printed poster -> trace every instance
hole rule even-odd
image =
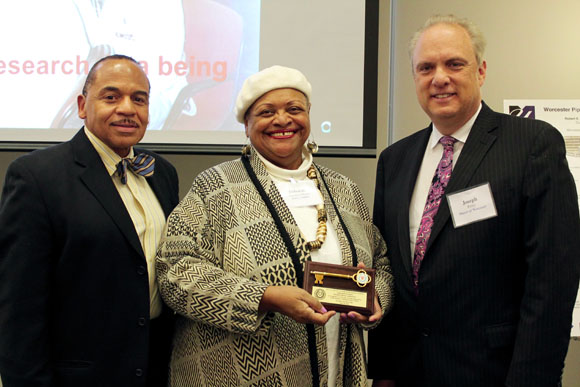
[[[576,183],[577,191],[580,191],[580,100],[567,99],[563,100],[517,99],[519,100],[504,100],[504,113],[522,117],[538,119],[549,123],[558,129],[563,135],[565,142],[567,158],[571,172]],[[580,288],[574,307],[571,337],[580,337]]]

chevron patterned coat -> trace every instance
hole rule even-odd
[[[312,382],[307,337],[305,326],[280,313],[258,313],[258,307],[263,293],[268,285],[298,285],[291,259],[272,217],[248,176],[240,159],[221,164],[202,172],[194,181],[191,189],[169,218],[157,257],[158,280],[163,299],[179,314],[173,346],[170,376],[170,386],[310,386]],[[371,222],[367,207],[357,186],[350,179],[319,165],[330,190],[330,194],[322,185],[322,192],[329,218],[337,230],[344,265],[352,265],[352,253],[329,196],[331,194],[354,242],[359,261],[376,269],[376,289],[385,314],[392,304],[393,280],[384,242]],[[341,368],[337,384],[348,386],[367,386],[365,352],[361,327],[341,324],[339,352]],[[252,152],[250,162],[289,234],[302,262],[310,257],[300,230],[259,158]],[[325,328],[316,326],[316,340],[321,386],[326,385],[328,367]]]

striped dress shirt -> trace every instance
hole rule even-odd
[[[155,257],[157,248],[166,220],[163,210],[155,194],[147,182],[146,178],[132,173],[127,173],[127,183],[123,185],[120,178],[116,173],[116,165],[121,161],[121,157],[105,144],[85,127],[85,133],[95,148],[112,178],[114,184],[122,199],[134,225],[146,258],[148,271],[150,300],[150,319],[160,316],[162,304],[157,285],[155,271]],[[127,157],[131,158],[135,155],[132,147]]]

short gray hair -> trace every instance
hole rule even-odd
[[[420,29],[415,32],[409,43],[409,54],[412,63],[413,55],[418,41],[424,31],[437,24],[446,24],[457,25],[463,28],[469,35],[478,65],[481,65],[483,61],[483,56],[486,44],[485,38],[479,28],[474,23],[467,19],[458,17],[452,14],[447,15],[434,15],[428,18]]]

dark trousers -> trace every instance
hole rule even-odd
[[[171,353],[174,328],[174,313],[169,310],[165,310],[160,316],[150,321],[149,363],[147,375],[147,387],[163,387],[167,386],[169,370],[169,364]]]

